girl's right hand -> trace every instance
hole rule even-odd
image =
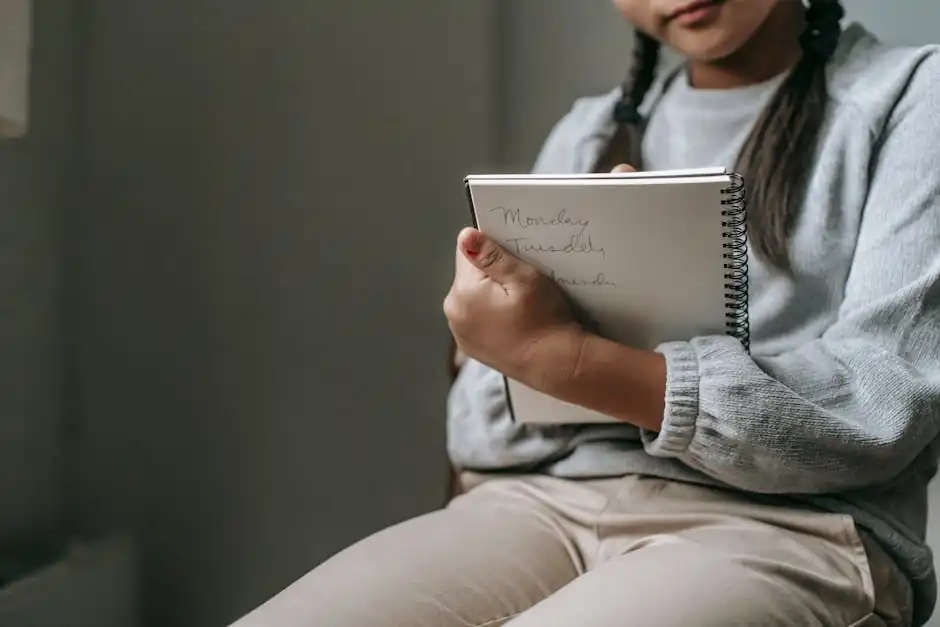
[[[466,356],[460,348],[456,344],[456,342],[452,342],[450,354],[451,363],[449,365],[452,378],[457,375],[466,361]],[[620,164],[612,169],[611,173],[625,173],[636,172],[635,168],[627,164]]]

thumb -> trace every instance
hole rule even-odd
[[[638,171],[633,166],[626,164],[620,164],[612,169],[612,173],[632,173]]]
[[[527,267],[524,263],[490,238],[476,229],[466,228],[460,234],[458,240],[458,246],[470,263],[483,272],[490,278],[501,284],[521,281],[525,278],[524,274]]]

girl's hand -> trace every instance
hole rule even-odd
[[[636,172],[636,168],[627,164],[621,164],[614,167],[611,172],[614,173],[631,173]]]
[[[457,244],[455,278],[444,303],[444,311],[460,352],[502,373],[535,389],[544,390],[548,385],[573,374],[585,335],[576,321],[566,299],[558,287],[535,268],[516,257],[477,230],[468,228],[460,233]]]
[[[457,345],[455,360],[470,356],[507,376],[543,392],[563,384],[576,373],[588,334],[576,321],[569,304],[560,290],[552,281],[475,229],[466,229],[458,236],[455,278],[444,303],[444,311]],[[626,173],[636,171],[633,167],[623,164],[612,169],[613,173]]]

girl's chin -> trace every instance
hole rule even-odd
[[[666,45],[688,61],[698,63],[713,63],[732,56],[737,49],[736,42],[731,42],[726,39],[715,34],[701,33],[689,33],[688,35],[672,38]]]

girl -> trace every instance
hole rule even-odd
[[[857,25],[842,30],[843,9],[835,0],[614,0],[619,11],[640,30],[631,78],[609,95],[579,101],[551,133],[537,162],[537,172],[605,171],[624,161],[652,170],[725,165],[745,174],[750,198],[752,355],[728,337],[701,337],[645,351],[604,340],[578,327],[556,286],[475,230],[458,236],[455,279],[444,308],[465,360],[449,404],[450,451],[467,491],[445,509],[383,531],[342,552],[244,620],[238,627],[494,627],[599,627],[919,625],[932,613],[936,592],[931,553],[925,545],[926,487],[935,470],[940,413],[940,56],[937,48],[890,48]],[[624,425],[536,428],[511,423],[499,372],[558,398],[621,418]],[[678,70],[656,76],[661,43],[687,59]]]

